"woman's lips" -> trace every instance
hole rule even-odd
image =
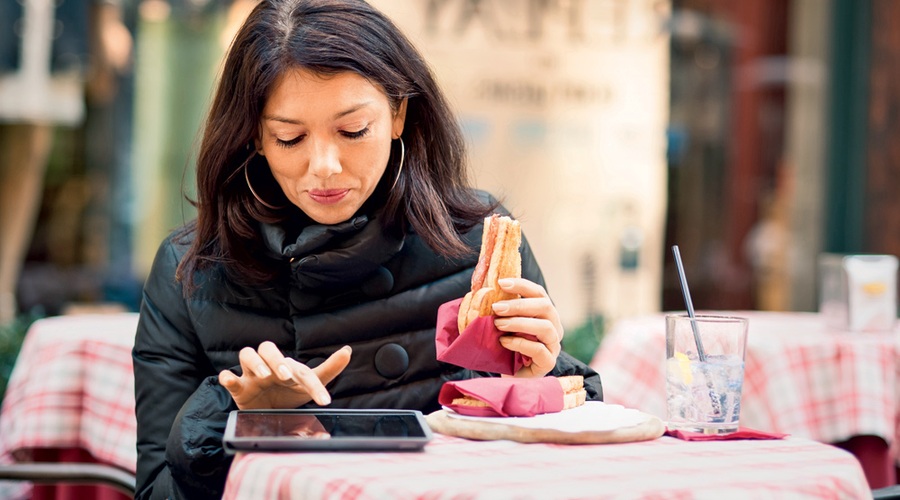
[[[316,202],[325,205],[331,205],[340,202],[346,195],[349,191],[349,189],[327,189],[325,190],[312,190],[308,191],[309,197]]]

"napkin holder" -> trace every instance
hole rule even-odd
[[[834,254],[827,253],[819,256],[818,262],[819,280],[819,310],[828,326],[835,329],[865,332],[892,331],[896,325],[898,311],[897,298],[897,286],[898,258],[891,255]]]

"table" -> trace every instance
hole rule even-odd
[[[716,479],[703,485],[710,493],[730,498],[734,487],[829,497],[843,491],[845,498],[869,495],[859,464],[843,450],[796,437],[785,441],[688,443],[666,438],[649,443],[590,446],[526,445],[507,442],[478,442],[439,436],[421,453],[389,454],[249,454],[236,461],[229,477],[226,498],[273,498],[281,491],[296,496],[333,492],[354,496],[409,496],[418,491],[434,491],[446,496],[464,490],[495,497],[511,484],[536,497],[557,497],[569,494],[598,495],[598,485],[610,485],[610,493],[633,498],[662,485],[672,491],[696,491],[697,471],[709,467]],[[0,459],[93,459],[134,472],[136,463],[133,377],[130,355],[138,314],[70,316],[40,320],[30,328],[12,376],[0,417]],[[76,487],[50,489],[35,487],[34,498],[107,498],[111,491],[76,491]],[[647,470],[665,481],[648,481]],[[534,479],[548,476],[556,478],[550,482]],[[0,497],[11,497],[1,490]]]
[[[0,461],[92,461],[117,466],[134,474],[136,467],[136,429],[134,387],[131,352],[138,319],[138,313],[117,313],[51,317],[36,321],[28,331],[11,376],[0,414]],[[32,498],[126,498],[108,487],[68,486],[35,486]],[[0,497],[12,496],[9,490],[20,490],[22,486],[8,483],[0,489]]]
[[[872,494],[860,466],[850,453],[832,446],[800,438],[763,441],[688,442],[669,437],[627,444],[577,445],[523,444],[510,441],[477,441],[439,435],[420,453],[250,453],[237,456],[227,478],[224,500],[423,498],[435,499],[562,498],[628,499],[655,498],[870,498]]]
[[[861,460],[872,489],[896,483],[897,438],[900,413],[900,358],[898,354],[899,325],[895,332],[873,333],[838,331],[828,327],[823,317],[817,313],[738,311],[716,313],[749,317],[749,327],[740,424],[756,429],[785,433],[826,443],[840,443],[853,451]],[[664,313],[618,320],[604,337],[590,365],[602,375],[605,401],[639,409],[665,419],[665,326]]]

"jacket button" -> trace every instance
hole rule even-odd
[[[409,357],[407,351],[401,346],[395,343],[389,343],[379,348],[375,355],[374,361],[375,367],[379,374],[386,378],[396,378],[405,373],[409,366]]]
[[[360,289],[367,297],[381,297],[386,295],[394,288],[394,278],[392,274],[387,268],[380,266],[361,284]]]

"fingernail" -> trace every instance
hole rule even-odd
[[[345,350],[349,352],[352,352],[352,350],[351,346],[347,345],[346,345],[342,347],[342,350]]]
[[[289,368],[285,365],[279,365],[278,367],[278,371],[280,375],[283,380],[288,380],[292,378],[292,374]]]
[[[322,406],[323,405],[327,405],[331,403],[331,398],[328,392],[326,391],[319,391],[316,398]]]
[[[269,377],[271,374],[271,372],[266,365],[261,363],[261,364],[257,365],[256,370],[257,375],[261,377]]]
[[[504,279],[499,279],[498,282],[499,286],[504,289],[511,288],[513,285],[513,280],[509,278],[502,278]]]
[[[500,302],[496,302],[492,307],[494,312],[499,313],[505,313],[509,311],[509,307],[506,303]]]
[[[510,323],[510,321],[505,319],[499,319],[494,321],[494,323],[496,327],[500,329],[508,327]]]

